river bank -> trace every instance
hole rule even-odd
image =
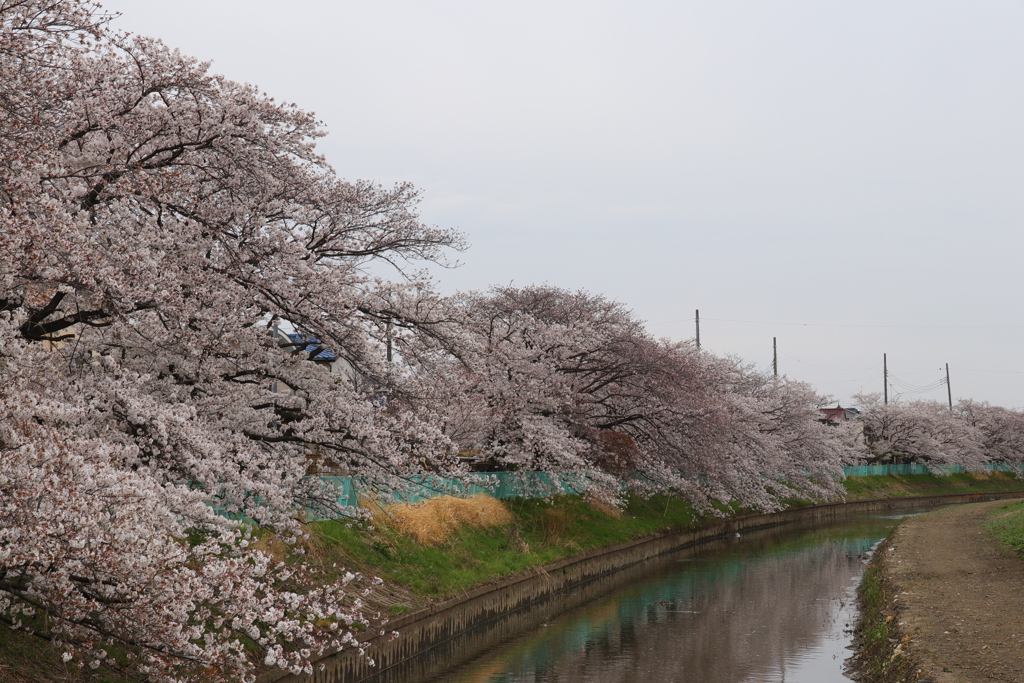
[[[376,667],[368,668],[350,655],[325,660],[327,671],[317,675],[314,680],[327,682],[360,680],[374,671],[381,674],[388,670],[388,680],[406,680],[400,674],[396,679],[389,668],[443,643],[450,643],[455,636],[502,616],[512,613],[599,577],[651,559],[663,553],[705,542],[742,535],[754,530],[801,521],[840,519],[852,514],[916,508],[960,502],[1000,494],[992,490],[970,491],[970,482],[974,481],[985,487],[992,483],[985,474],[962,480],[960,489],[951,501],[947,492],[930,495],[907,495],[908,481],[893,481],[900,495],[863,500],[794,507],[782,512],[763,515],[746,515],[709,524],[703,519],[695,529],[666,531],[648,538],[580,554],[539,568],[537,572],[525,572],[424,607],[396,619],[389,625],[402,633],[402,641],[392,643],[368,631],[365,646],[376,661]],[[271,674],[260,680],[297,682],[308,680],[303,677],[277,678]],[[468,653],[459,651],[460,658]]]
[[[295,562],[315,562],[327,566],[334,563],[383,577],[386,586],[374,592],[374,608],[391,617],[390,628],[410,623],[414,612],[460,602],[470,594],[486,592],[489,588],[559,562],[664,533],[693,531],[723,521],[721,517],[697,515],[684,501],[673,499],[634,500],[622,511],[609,510],[576,498],[556,501],[518,501],[512,504],[513,524],[489,530],[461,529],[441,546],[422,546],[385,528],[369,528],[339,523],[318,523],[302,549],[304,554],[288,559]],[[904,475],[852,478],[846,481],[847,500],[916,497],[932,495],[979,493],[1022,488],[1021,482],[1002,472],[987,474],[971,473],[940,477],[929,475]],[[113,672],[81,672],[68,668],[45,646],[27,636],[0,629],[0,683],[32,681],[121,681]],[[269,545],[265,549],[278,556],[288,552],[287,548]],[[807,501],[793,501],[794,508],[805,505]]]
[[[942,683],[965,683],[1024,682],[1024,560],[999,542],[985,525],[1014,507],[1005,502],[989,502],[943,509],[907,520],[878,548],[860,593],[865,619],[859,630],[860,648],[855,666],[861,681],[892,683],[906,681]]]
[[[440,545],[422,545],[382,523],[371,527],[334,522],[314,523],[305,557],[328,566],[335,563],[352,570],[381,577],[391,592],[379,594],[379,608],[395,617],[411,609],[443,601],[492,582],[583,553],[669,531],[686,532],[713,525],[728,517],[746,514],[754,511],[723,507],[718,514],[698,513],[685,500],[656,496],[650,499],[630,498],[622,510],[613,510],[601,504],[567,496],[550,501],[515,499],[506,501],[513,523],[492,529],[459,528]],[[843,482],[846,501],[998,491],[1024,488],[1024,482],[1005,472],[974,472],[943,476],[919,474],[851,477]],[[797,508],[821,501],[792,499],[786,507]]]

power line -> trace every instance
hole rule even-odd
[[[831,368],[814,364],[804,361],[785,353],[779,353],[782,355],[799,363],[820,369],[839,372],[864,372],[877,369],[878,366],[874,366],[865,368],[849,369],[843,369]]]
[[[880,329],[1024,329],[1024,325],[876,325],[842,324],[802,323],[770,321],[761,321],[709,318],[705,316],[704,320],[709,321],[764,325],[775,325],[809,327],[841,328]],[[645,323],[649,325],[660,325],[684,322],[693,322],[695,318],[689,318],[668,321],[652,322]]]
[[[932,369],[926,370],[906,372],[901,372],[900,375],[903,376],[911,375],[932,373],[937,372],[942,372],[941,368],[937,370],[930,370]]]
[[[846,383],[865,382],[874,381],[882,378],[883,374],[879,374],[872,377],[831,381],[827,382],[815,382],[814,386],[821,386],[833,384]]]
[[[1024,329],[1024,325],[957,325],[951,324],[929,325],[900,325],[791,322],[716,318],[709,318],[705,316],[705,320],[739,324],[848,329],[906,329],[929,330],[1013,330]],[[874,377],[867,378],[814,382],[817,386],[874,381],[880,377],[884,378],[883,389],[887,394],[891,383],[893,389],[899,389],[898,395],[919,395],[934,392],[945,386],[950,404],[952,400],[947,367],[946,375],[935,381],[921,385],[914,384],[891,373],[884,372]],[[782,355],[802,365],[831,372],[860,372],[876,370],[877,366],[862,368],[838,368],[823,366],[808,362],[782,352]],[[691,322],[696,324],[696,345],[699,350],[701,346],[699,309],[694,317],[660,322],[647,322],[646,325],[661,325]],[[1011,375],[1024,375],[1024,370],[984,370],[958,369],[958,372]],[[769,372],[778,377],[778,352],[775,338],[773,336],[773,360]],[[934,370],[916,371],[899,373],[904,377],[917,374],[932,374]]]
[[[997,370],[961,370],[959,369],[956,371],[961,372],[983,373],[1002,374],[1024,374],[1024,371]]]
[[[914,390],[929,390],[935,387],[945,385],[945,379],[943,378],[927,384],[925,385],[916,385],[905,381],[895,376],[890,373],[890,380],[894,383],[899,385],[904,388]]]
[[[930,390],[936,386],[941,386],[945,384],[945,378],[943,377],[923,385],[917,385],[909,382],[890,372],[889,375],[892,382],[908,389],[915,390],[926,389]]]
[[[931,385],[920,387],[906,385],[900,382],[893,382],[890,375],[890,382],[894,389],[898,389],[901,395],[919,395],[931,393],[942,388],[945,384],[945,380],[939,381]]]

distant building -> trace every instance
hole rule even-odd
[[[287,333],[274,326],[272,332],[279,346],[290,349],[292,353],[305,355],[307,359],[327,369],[333,374],[342,374],[355,388],[359,383],[359,376],[353,365],[348,361],[323,344],[316,338],[293,333]]]
[[[823,408],[819,409],[822,415],[821,421],[823,422],[836,424],[854,419],[860,411],[854,408],[845,408],[838,406],[833,408]]]

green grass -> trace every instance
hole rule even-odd
[[[83,671],[72,665],[64,663],[61,658],[61,652],[46,641],[22,631],[13,631],[5,627],[0,627],[0,683],[129,683],[127,679],[112,673],[104,667],[94,671]]]
[[[443,598],[504,577],[585,551],[619,543],[664,530],[689,530],[719,519],[698,513],[685,500],[656,496],[650,499],[630,498],[621,516],[612,516],[575,497],[561,497],[551,501],[523,499],[505,501],[514,519],[509,526],[485,530],[461,528],[442,546],[423,546],[389,528],[333,521],[311,523],[313,553],[307,558],[318,562],[329,573],[334,562],[354,571],[380,576],[386,583],[407,589],[416,605]],[[847,479],[844,484],[848,500],[1018,489],[1024,489],[1024,482],[1003,472],[989,474],[967,473],[943,477],[930,475],[880,476]],[[721,505],[719,512],[732,515],[746,511]],[[797,506],[812,502],[795,497],[786,504]]]
[[[663,530],[690,528],[708,519],[697,514],[686,501],[657,496],[648,500],[631,500],[621,516],[610,515],[578,498],[561,497],[549,502],[531,499],[507,501],[513,520],[508,526],[484,530],[462,527],[442,546],[423,546],[386,527],[372,528],[368,525],[328,521],[311,524],[316,559],[325,567],[335,563],[382,577],[386,582],[407,588],[419,601],[437,600],[506,576],[588,550],[604,547]]]
[[[1024,480],[1013,477],[1010,473],[996,471],[989,473],[963,473],[946,476],[928,475],[890,475],[849,478],[843,483],[847,494],[847,500],[868,499],[873,498],[949,494],[1009,490],[1024,490]]]
[[[1019,555],[1024,558],[1024,501],[1017,501],[999,507],[993,514],[993,518],[986,523],[986,528],[1000,543],[1011,549]]]

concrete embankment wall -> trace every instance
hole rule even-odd
[[[1013,491],[882,499],[824,504],[735,518],[697,530],[651,536],[573,556],[476,589],[397,618],[386,625],[387,631],[399,631],[398,639],[365,632],[361,638],[376,666],[347,651],[323,658],[312,676],[297,676],[283,673],[261,676],[259,683],[356,683],[372,677],[375,683],[385,683],[390,680],[411,680],[409,671],[398,674],[399,666],[434,648],[436,656],[426,657],[413,678],[421,680],[533,625],[635,579],[651,569],[646,565],[664,555],[764,529],[797,523],[820,523],[866,513],[904,510],[941,505],[1024,497],[1024,491]]]

